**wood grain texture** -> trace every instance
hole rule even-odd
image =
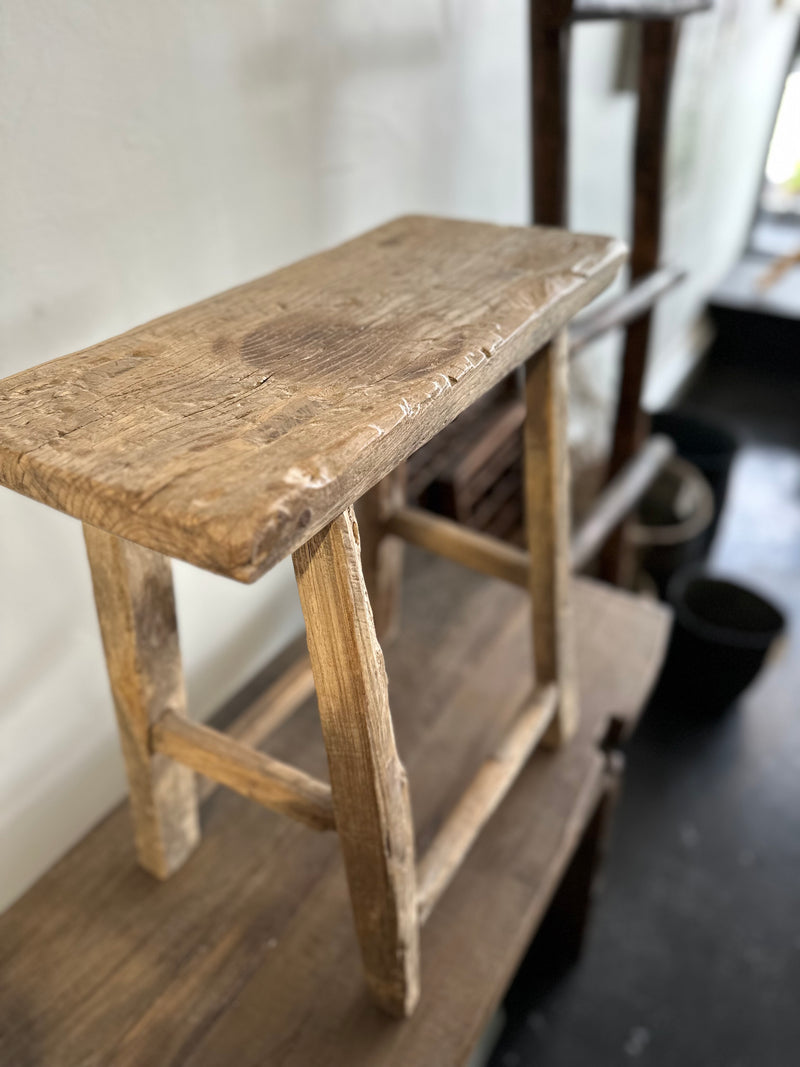
[[[202,724],[191,722],[168,711],[151,727],[151,743],[154,750],[270,809],[290,817],[315,830],[330,830],[335,828],[330,786],[301,771]]]
[[[523,361],[611,281],[624,258],[624,245],[606,238],[422,217],[398,219],[350,242],[83,351],[15,375],[0,384],[0,483],[146,547],[244,581],[252,581],[325,525]]]
[[[337,828],[345,862],[356,928],[368,984],[377,1003],[391,1014],[403,1016],[411,1014],[419,997],[419,936],[416,910],[414,834],[406,775],[396,751],[383,656],[375,634],[373,620],[361,569],[358,527],[352,507],[293,554],[329,766]]]
[[[336,835],[317,834],[222,789],[204,807],[204,842],[180,876],[160,884],[142,876],[136,865],[124,806],[96,828],[0,919],[0,1062],[15,1067],[265,1067],[432,1067],[462,1066],[502,996],[596,805],[605,765],[595,746],[611,709],[633,722],[658,665],[668,630],[663,608],[582,579],[575,590],[583,718],[573,743],[553,753],[536,752],[480,837],[424,928],[423,996],[414,1017],[400,1025],[374,1008],[364,990]],[[491,727],[499,738],[531,685],[528,594],[411,550],[408,554],[405,625],[386,653],[399,743],[409,771],[422,852],[492,746]],[[324,774],[325,758],[313,699],[269,741],[278,757]]]
[[[570,478],[567,436],[568,344],[566,330],[562,330],[539,355],[528,362],[526,378],[526,420],[524,430],[524,469],[525,521],[530,562],[529,579],[533,620],[533,654],[537,684],[540,688],[553,683],[559,688],[558,710],[547,740],[554,744],[561,744],[572,736],[577,727],[579,712],[575,679],[570,570]]]
[[[557,689],[552,684],[528,700],[490,756],[481,766],[476,775],[445,820],[439,832],[421,860],[417,871],[418,887],[417,898],[420,921],[424,923],[461,865],[482,829],[497,809],[550,724],[557,705]]]
[[[387,519],[405,504],[406,464],[401,464],[366,493],[355,505],[360,534],[362,567],[372,609],[377,637],[382,641],[390,639],[396,634],[400,624],[402,576],[404,546],[402,541],[387,529]]]
[[[178,718],[186,715],[186,700],[178,637],[170,561],[160,555],[90,527],[84,529],[98,616],[128,780],[130,809],[140,865],[161,880],[179,868],[200,840],[198,805],[194,774],[163,756],[150,753],[150,726],[169,710]]]

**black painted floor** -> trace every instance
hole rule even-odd
[[[714,545],[712,568],[767,592],[790,616],[789,634],[781,649],[737,707],[715,723],[691,727],[675,709],[650,708],[629,747],[624,795],[618,810],[604,884],[581,961],[560,978],[547,979],[547,961],[533,953],[509,1000],[510,1019],[490,1060],[491,1067],[604,1067],[632,1062],[653,1067],[791,1067],[800,1063],[800,409],[797,405],[798,385],[785,388],[739,366],[731,378],[718,368],[694,389],[691,407],[731,416],[748,441],[737,458],[725,514]]]

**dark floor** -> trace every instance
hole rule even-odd
[[[765,591],[790,615],[789,638],[737,708],[715,723],[692,728],[680,719],[680,709],[650,708],[629,747],[626,780],[605,872],[605,890],[598,901],[582,960],[559,978],[549,978],[541,947],[535,948],[509,1002],[508,1024],[490,1060],[491,1067],[604,1067],[633,1061],[654,1067],[792,1067],[800,1062],[800,406],[797,387],[739,367],[729,372],[717,364],[698,382],[689,399],[691,408],[731,416],[746,442],[735,465],[727,507],[713,548],[713,567]]]

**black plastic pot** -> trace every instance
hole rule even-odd
[[[627,526],[626,535],[636,549],[638,566],[651,576],[661,597],[665,596],[667,586],[673,574],[687,565],[700,562],[705,556],[707,545],[707,532],[714,518],[714,498],[710,487],[701,473],[689,462],[679,457],[673,457],[641,500],[635,519]]]
[[[678,453],[701,471],[712,489],[715,505],[714,517],[706,534],[706,548],[710,545],[725,503],[730,472],[739,442],[735,434],[721,424],[678,411],[668,410],[655,413],[652,417],[652,432],[665,434],[673,439]]]
[[[676,613],[669,647],[656,692],[658,700],[668,699],[673,713],[689,710],[696,714],[714,715],[728,709],[757,676],[773,644],[785,628],[786,618],[779,609],[759,594],[735,582],[711,576],[696,568],[688,568],[676,574],[668,586],[667,598]]]

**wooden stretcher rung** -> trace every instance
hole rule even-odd
[[[386,532],[476,571],[527,588],[529,580],[530,561],[528,552],[489,535],[466,527],[446,518],[416,507],[403,507],[386,520]],[[633,459],[608,485],[599,496],[589,516],[574,533],[571,542],[571,563],[573,571],[580,572],[600,550],[609,536],[633,509],[675,451],[673,442],[666,436],[653,435]]]
[[[296,660],[248,707],[224,729],[227,735],[243,744],[256,748],[286,721],[315,691],[313,676],[309,659],[306,654]],[[220,783],[203,776],[198,784],[198,794],[201,801],[206,800],[216,789]]]
[[[598,496],[589,515],[574,533],[571,546],[573,571],[580,571],[586,567],[602,548],[610,536],[631,512],[675,452],[675,446],[671,439],[662,435],[653,435],[645,444],[606,486]]]
[[[476,775],[440,829],[417,868],[417,905],[420,922],[425,922],[465,858],[482,829],[500,804],[552,721],[557,707],[557,689],[554,684],[537,691],[516,718],[493,753],[481,766]]]
[[[625,326],[652,308],[662,296],[680,283],[685,277],[685,272],[673,267],[662,267],[645,275],[631,284],[630,288],[620,295],[607,301],[573,323],[569,329],[570,354],[574,355],[595,340],[612,330]]]
[[[293,767],[256,750],[220,732],[167,711],[150,729],[151,749],[271,809],[284,814],[316,830],[335,829],[335,822],[329,785]]]

